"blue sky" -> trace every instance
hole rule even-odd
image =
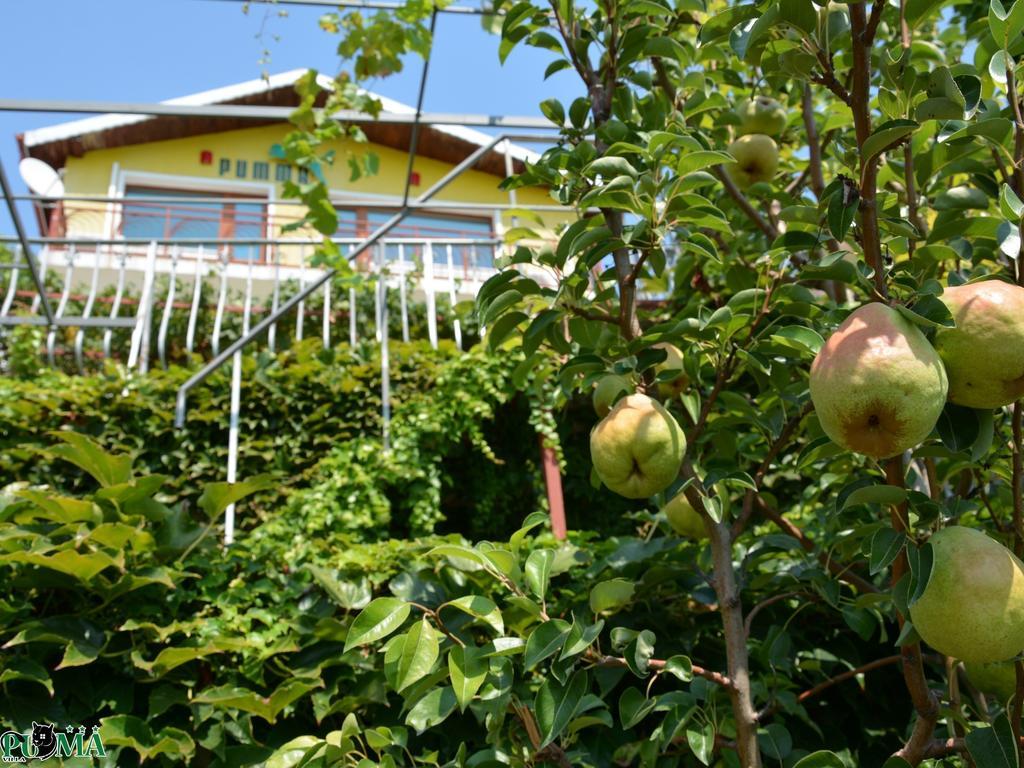
[[[0,96],[5,98],[134,101],[157,101],[259,77],[264,70],[271,73],[308,66],[332,74],[341,67],[335,52],[337,38],[320,30],[316,21],[324,9],[287,6],[287,17],[278,17],[278,8],[256,3],[245,16],[241,3],[210,0],[3,0],[4,45],[0,47]],[[568,71],[541,79],[552,54],[524,47],[516,50],[502,68],[497,57],[498,39],[482,30],[479,17],[444,14],[439,19],[424,108],[431,111],[539,116],[538,103],[551,96],[567,102],[581,93],[577,82]],[[0,158],[17,191],[26,191],[17,173],[15,133],[77,117],[69,115],[0,112]],[[414,104],[422,62],[412,58],[403,72],[388,79],[367,84],[373,91]],[[0,233],[13,232],[4,206],[0,206]],[[261,65],[264,48],[270,48],[270,62]]]

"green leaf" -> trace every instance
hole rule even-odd
[[[326,569],[308,562],[304,567],[311,573],[316,581],[338,605],[348,611],[361,609],[368,605],[372,597],[370,582],[364,577],[354,582],[340,581]]]
[[[818,13],[811,0],[780,0],[779,6],[781,19],[806,33],[814,33],[818,25]]]
[[[912,120],[898,119],[887,122],[876,128],[865,141],[861,150],[861,154],[865,161],[878,155],[890,148],[896,143],[910,136],[919,127],[919,123]],[[963,109],[959,108],[958,118],[963,118]]]
[[[677,172],[682,176],[714,166],[731,164],[736,162],[735,158],[727,152],[707,150],[700,150],[683,154],[680,158],[677,165]]]
[[[251,689],[230,685],[225,685],[207,688],[196,694],[192,699],[192,704],[208,704],[221,709],[230,710],[241,710],[258,716],[270,723],[274,723],[278,715],[288,706],[315,689],[324,686],[320,679],[293,678],[283,682],[268,698]]]
[[[803,326],[794,325],[784,327],[774,331],[771,338],[776,341],[781,340],[789,346],[794,344],[798,347],[806,350],[812,354],[816,354],[824,344],[824,340],[818,332],[810,328]]]
[[[633,727],[643,720],[655,708],[657,701],[653,699],[648,699],[644,694],[634,687],[629,687],[624,690],[619,699],[619,717],[623,729],[628,729]]]
[[[1000,210],[1005,218],[1012,220],[1019,220],[1024,219],[1024,204],[1010,186],[1005,183],[1001,185],[999,198]]]
[[[791,735],[783,725],[776,723],[772,723],[765,728],[759,729],[757,737],[762,752],[773,760],[783,760],[791,753],[793,745]]]
[[[530,552],[525,565],[525,574],[527,583],[534,594],[539,598],[543,600],[547,591],[553,562],[555,557],[555,552],[550,549],[541,549]]]
[[[702,44],[706,44],[722,37],[726,37],[739,25],[758,14],[758,7],[752,3],[732,7],[707,19],[701,26],[699,34],[699,39]]]
[[[100,727],[99,734],[105,747],[127,747],[136,751],[143,762],[165,754],[173,763],[189,763],[195,749],[195,742],[186,732],[172,727],[167,727],[154,734],[149,725],[138,717],[127,715],[115,715],[100,719]]]
[[[207,483],[197,503],[205,512],[209,520],[216,520],[230,504],[236,503],[247,496],[260,491],[278,487],[281,481],[270,474],[262,474],[245,481],[233,483],[221,482]]]
[[[897,310],[909,320],[918,325],[927,328],[947,328],[954,327],[955,323],[947,305],[935,296],[926,295],[921,297],[909,308],[902,305],[896,305]]]
[[[75,432],[58,431],[51,434],[64,442],[64,445],[55,445],[46,449],[46,453],[63,459],[77,466],[91,476],[102,486],[107,487],[127,483],[131,480],[132,458],[125,454],[115,455],[108,453],[93,439]]]
[[[484,651],[476,646],[461,646],[455,645],[449,653],[448,662],[449,672],[454,692],[460,711],[465,710],[488,675],[488,665]]]
[[[1015,65],[1014,59],[1004,50],[1000,50],[993,55],[989,63],[988,70],[991,77],[994,81],[1005,86],[1008,83],[1007,72],[1013,69]]]
[[[40,663],[26,656],[15,656],[4,659],[4,665],[0,675],[0,686],[12,680],[23,680],[37,683],[45,688],[52,698],[55,692],[48,670]]]
[[[968,751],[976,763],[977,768],[1019,768],[1019,754],[1011,725],[1005,713],[1001,713],[990,727],[975,728],[966,735],[965,740]]]
[[[933,201],[933,208],[940,211],[945,210],[965,210],[969,209],[980,210],[986,210],[989,206],[989,197],[981,190],[961,185],[949,189],[938,194]]]
[[[551,619],[535,627],[526,642],[524,657],[524,668],[530,670],[540,662],[561,650],[571,627],[569,623],[561,619]]]
[[[560,662],[583,652],[595,642],[604,626],[604,621],[600,620],[591,625],[581,625],[574,620],[564,642],[562,652],[559,657]]]
[[[892,563],[902,550],[906,539],[905,535],[888,527],[884,527],[877,530],[871,538],[869,571],[871,575],[875,575]]]
[[[410,614],[411,606],[403,600],[391,597],[382,597],[371,601],[356,618],[349,629],[344,649],[346,652],[352,648],[369,644],[387,636],[399,628]]]
[[[591,589],[589,600],[591,610],[595,613],[614,612],[625,606],[632,600],[635,590],[634,582],[620,577],[600,582]]]
[[[442,688],[434,688],[416,703],[409,712],[405,720],[406,724],[414,728],[417,734],[421,734],[425,731],[441,723],[454,711],[458,703],[453,687],[447,686]]]
[[[638,677],[642,678],[646,677],[649,671],[649,661],[653,656],[656,637],[652,631],[645,629],[638,633],[628,645],[625,650],[624,655],[627,665],[631,672]]]
[[[0,563],[23,563],[53,570],[70,576],[84,583],[89,583],[104,570],[111,567],[123,570],[123,552],[115,559],[103,552],[91,552],[81,553],[73,549],[64,549],[51,554],[44,554],[35,552],[19,551],[0,555]]]
[[[955,100],[947,97],[936,97],[926,99],[915,108],[915,117],[918,122],[923,122],[929,120],[960,120],[964,118],[964,106]]]
[[[550,677],[539,687],[535,700],[536,719],[541,731],[541,741],[539,748],[545,747],[557,738],[574,716],[588,688],[588,676],[584,669],[573,674],[568,683],[563,687]]]
[[[905,501],[907,494],[906,489],[897,486],[880,484],[855,489],[846,499],[842,506],[842,510],[858,505],[865,504],[895,505]]]
[[[396,682],[396,691],[401,692],[430,673],[439,656],[439,640],[437,634],[427,619],[424,615],[419,623],[414,624],[407,634],[401,655],[398,662]]]
[[[497,350],[501,343],[507,339],[520,323],[529,319],[528,315],[524,312],[509,312],[500,316],[494,326],[487,326],[487,347],[493,351]]]
[[[495,603],[488,598],[478,595],[467,595],[443,604],[439,610],[448,607],[454,608],[478,619],[492,628],[500,635],[504,633],[504,622],[501,612]]]
[[[689,682],[693,678],[692,669],[692,663],[689,657],[682,655],[675,655],[666,660],[663,671],[674,676],[682,682]]]
[[[590,163],[585,170],[586,175],[591,176],[601,175],[605,183],[615,178],[622,176],[627,176],[633,179],[637,178],[637,171],[625,158],[616,156],[606,156],[597,159]]]
[[[715,731],[713,724],[709,723],[700,728],[694,727],[688,728],[686,732],[686,739],[689,746],[699,761],[705,765],[710,765],[711,758],[713,753]]]
[[[980,433],[980,422],[977,412],[973,409],[947,402],[940,416],[936,427],[943,443],[950,451],[959,452],[968,450],[978,438]]]
[[[845,768],[845,764],[839,756],[832,752],[823,750],[817,751],[799,760],[794,766],[794,768]]]
[[[830,232],[837,241],[843,241],[848,230],[853,221],[859,206],[860,197],[856,188],[850,187],[849,194],[845,194],[845,184],[830,196],[827,212],[827,219]]]
[[[550,98],[540,102],[540,110],[542,114],[558,127],[565,126],[565,111],[563,105],[556,99]]]

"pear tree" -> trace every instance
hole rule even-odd
[[[920,0],[858,2],[682,0],[497,0],[485,22],[496,31],[496,55],[514,67],[517,47],[531,46],[551,54],[547,75],[567,71],[579,81],[575,99],[539,103],[561,137],[503,187],[545,186],[569,220],[551,231],[539,216],[510,231],[507,253],[475,302],[490,348],[507,359],[524,391],[547,391],[550,414],[594,398],[589,455],[595,505],[626,497],[633,536],[610,556],[591,557],[604,533],[587,536],[588,508],[567,509],[573,533],[565,543],[543,532],[539,516],[505,541],[438,546],[436,567],[461,589],[457,611],[472,618],[450,623],[440,604],[381,596],[348,622],[348,647],[377,648],[391,694],[419,739],[471,721],[480,738],[446,739],[431,755],[442,765],[836,766],[1018,766],[1022,737],[1024,623],[1023,358],[1024,111],[1017,64],[1024,53],[1024,1],[957,4]],[[410,2],[405,9],[408,39],[389,27],[387,54],[419,50],[432,5]],[[339,22],[341,50],[363,64],[377,60],[363,22]]]

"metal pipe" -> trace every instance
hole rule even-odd
[[[324,239],[222,238],[156,238],[134,237],[115,239],[100,239],[83,236],[58,238],[52,237],[39,237],[27,238],[28,243],[41,244],[49,246],[97,246],[101,245],[148,246],[152,243],[160,245],[177,245],[181,247],[212,245],[245,245],[290,246],[318,245],[324,243]],[[500,238],[453,238],[400,237],[388,239],[382,241],[393,245],[401,242],[416,244],[431,240],[447,243],[466,245],[471,244],[501,244]],[[331,238],[334,243],[340,245],[357,245],[363,242],[363,238]],[[19,238],[0,235],[0,242],[20,243]]]
[[[113,322],[123,320],[133,322],[131,318],[119,318],[118,315],[124,292],[126,276],[127,251],[123,248],[120,253],[118,275],[114,298],[112,304],[109,319],[112,324],[108,326],[103,338],[103,353],[105,358],[111,357],[112,327],[116,327]]]
[[[198,251],[195,267],[192,298],[186,333],[186,352],[190,357],[194,348],[194,343],[203,283],[205,253],[201,245]]]
[[[136,324],[135,318],[129,317],[63,317],[54,319],[52,325],[57,327],[116,328],[133,328]],[[19,315],[11,316],[0,316],[0,326],[41,326],[46,327],[52,324],[43,316]]]
[[[418,145],[423,103],[433,45],[437,16],[436,5],[431,15],[430,30],[431,44],[424,59],[417,99],[415,117],[410,138],[409,155],[402,202],[403,208],[408,204],[412,176]]]
[[[19,112],[138,115],[154,117],[185,117],[226,118],[288,122],[295,108],[220,104],[190,105],[159,103],[46,99],[0,99],[0,111]],[[473,127],[550,130],[552,124],[548,119],[541,117],[445,113],[424,113],[420,119],[421,124]],[[385,125],[408,125],[416,122],[416,115],[408,113],[381,112],[377,117],[355,110],[339,110],[330,114],[330,118],[342,123],[375,123]]]
[[[85,202],[111,204],[137,205],[141,202],[156,205],[177,205],[186,206],[195,204],[196,199],[171,196],[148,196],[143,199],[121,196],[66,195],[56,198],[39,195],[26,194],[11,196],[16,201],[51,202]],[[490,211],[495,210],[506,210],[520,206],[503,203],[484,203],[449,201],[436,201],[419,204],[410,200],[406,205],[414,209],[432,210],[457,209]],[[242,204],[264,207],[305,206],[305,202],[298,200],[271,200],[259,198],[211,197],[203,199],[203,203]],[[338,205],[349,205],[361,207],[388,208],[388,200],[365,200],[353,198],[333,201]],[[531,210],[567,211],[567,206],[552,204],[533,204],[527,207]],[[544,137],[544,141],[549,141],[551,137]],[[395,202],[391,207],[395,207],[399,204]]]
[[[10,185],[2,162],[0,162],[0,184],[15,230],[38,293],[46,318],[52,324],[54,320],[54,313],[48,301],[42,276],[38,269],[17,207],[12,197],[13,191]]]
[[[75,251],[73,247],[66,254],[66,263],[64,285],[53,319],[58,319],[62,317],[66,308],[70,295],[74,267]],[[56,334],[56,326],[52,324],[47,335],[46,346],[49,363],[52,368],[56,366],[55,352]]]
[[[216,355],[199,371],[194,374],[179,388],[176,400],[175,423],[178,428],[184,427],[187,393],[227,361],[237,351],[248,345],[281,316],[293,308],[335,275],[337,271],[332,269],[324,273],[306,288],[298,293],[283,304],[276,314],[269,315],[262,320],[247,334]],[[418,201],[427,201],[468,169],[505,137],[497,136],[489,143],[477,149],[447,173],[419,197]],[[360,244],[350,251],[347,258],[351,261],[380,240],[409,214],[410,209],[406,208],[390,218]]]
[[[157,341],[158,355],[162,368],[166,370],[167,366],[167,339],[176,291],[176,275],[179,257],[178,247],[174,246],[171,252],[171,266],[167,294],[159,328]]]
[[[95,260],[93,267],[89,291],[81,316],[84,319],[89,318],[91,314],[98,291],[99,283],[99,260]],[[85,374],[84,355],[84,343],[85,331],[84,327],[80,327],[75,337],[74,346],[74,353],[78,369],[81,374]]]
[[[231,0],[235,2],[249,2],[255,5],[269,5],[273,6],[284,5],[319,7],[399,11],[405,9],[405,4],[394,2],[383,2],[379,0],[366,1],[362,0]],[[467,15],[506,15],[504,10],[493,10],[463,6],[450,6],[436,8],[435,12],[440,13]]]

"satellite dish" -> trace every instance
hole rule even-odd
[[[19,172],[26,185],[34,194],[49,198],[59,198],[64,196],[64,185],[58,172],[45,162],[36,158],[28,157],[21,160],[19,164]]]

